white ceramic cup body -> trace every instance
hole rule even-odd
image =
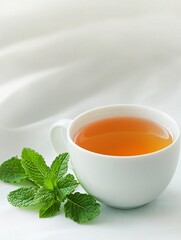
[[[154,199],[164,190],[171,180],[175,171],[179,157],[180,147],[180,128],[177,122],[170,116],[158,110],[146,106],[138,105],[125,105],[116,105],[106,106],[90,110],[80,115],[73,120],[62,120],[52,126],[50,133],[51,142],[58,153],[65,151],[69,151],[72,167],[79,181],[84,189],[100,201],[110,206],[118,208],[133,208],[144,205]],[[124,116],[145,118],[153,121],[167,128],[173,136],[173,143],[164,149],[148,154],[132,156],[112,156],[95,153],[84,149],[75,144],[73,140],[75,134],[80,128],[89,123],[103,118],[120,117]]]

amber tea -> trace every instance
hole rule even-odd
[[[160,150],[170,145],[173,141],[172,137],[169,131],[164,127],[160,125],[155,122],[145,119],[132,117],[113,117],[115,118],[110,118],[98,120],[90,123],[83,127],[75,134],[74,141],[77,145],[85,149],[96,153],[108,155],[119,156],[129,156],[146,154]]]

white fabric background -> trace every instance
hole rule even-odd
[[[151,0],[123,0],[38,0],[34,1],[26,0],[0,0],[0,162],[20,153],[22,148],[26,146],[33,148],[45,155],[49,164],[55,155],[49,143],[49,129],[53,122],[61,118],[71,118],[88,109],[106,104],[121,103],[135,103],[144,104],[155,107],[170,114],[181,123],[181,2],[177,0]],[[166,191],[154,202],[142,208],[128,211],[117,210],[102,206],[102,213],[94,222],[84,225],[79,225],[66,218],[62,214],[50,219],[38,219],[37,213],[24,210],[17,209],[8,204],[6,200],[7,193],[16,187],[0,183],[0,239],[5,240],[27,240],[32,239],[36,240],[57,239],[75,240],[92,239],[157,240],[171,239],[176,240],[181,238],[181,179],[180,175],[181,167],[180,162],[175,176]]]

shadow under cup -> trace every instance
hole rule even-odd
[[[70,154],[72,167],[80,183],[87,192],[92,195],[105,204],[113,207],[126,209],[141,206],[153,200],[164,190],[171,180],[175,171],[179,157],[180,145],[180,128],[176,121],[171,117],[164,113],[155,109],[149,107],[137,105],[116,105],[112,106],[107,106],[91,110],[80,115],[72,121],[67,130],[68,146],[68,150]],[[149,119],[168,129],[173,138],[173,143],[167,147],[158,151],[146,154],[133,156],[114,156],[99,154],[86,150],[76,145],[73,140],[76,133],[80,128],[91,122],[102,119],[113,117],[136,117]]]

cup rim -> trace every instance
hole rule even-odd
[[[98,156],[106,158],[122,159],[128,158],[126,159],[142,158],[146,156],[152,156],[159,153],[163,152],[174,146],[179,139],[181,134],[181,127],[180,125],[173,117],[166,113],[160,110],[146,105],[138,104],[113,104],[111,105],[104,105],[99,107],[93,108],[84,112],[80,114],[72,120],[71,124],[68,126],[67,133],[68,141],[70,141],[73,146],[82,151],[91,155]],[[109,155],[93,152],[89,150],[83,148],[76,144],[72,139],[70,135],[70,131],[73,124],[76,120],[86,115],[87,114],[100,109],[110,108],[113,107],[129,107],[146,109],[151,110],[166,116],[168,118],[177,126],[177,135],[175,139],[173,139],[173,142],[169,145],[168,146],[156,151],[144,154],[123,156],[113,155]]]

